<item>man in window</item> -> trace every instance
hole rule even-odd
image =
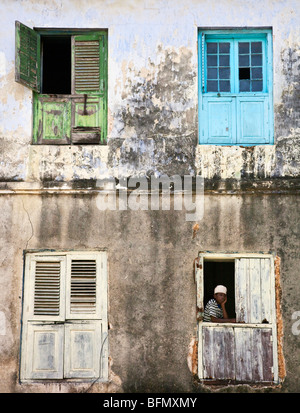
[[[227,295],[227,288],[222,285],[217,285],[214,290],[214,298],[209,301],[206,306],[204,311],[204,315],[203,322],[230,323],[235,323],[237,319],[233,318],[231,320],[228,316],[226,309]]]

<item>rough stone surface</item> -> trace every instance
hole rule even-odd
[[[0,30],[0,236],[0,392],[195,392],[210,391],[195,380],[195,349],[197,333],[196,310],[196,287],[193,271],[193,263],[199,250],[218,252],[274,252],[280,259],[281,304],[283,325],[282,347],[286,370],[286,377],[281,387],[259,391],[297,392],[300,388],[299,356],[300,335],[292,334],[292,313],[299,310],[299,209],[300,167],[299,47],[300,41],[298,0],[266,0],[261,9],[255,0],[242,2],[236,0],[212,1],[148,0],[143,1],[97,0],[76,1],[66,0],[24,1],[12,0],[1,4],[3,20]],[[25,249],[84,249],[107,248],[109,263],[109,346],[110,366],[108,383],[51,383],[19,384],[20,343],[23,289],[23,256]],[[108,142],[106,146],[87,145],[61,146],[32,145],[32,92],[14,81],[14,20],[18,20],[30,27],[108,28]],[[203,27],[224,27],[273,27],[274,115],[275,145],[260,145],[251,147],[198,145],[198,64],[197,29]],[[100,211],[97,202],[99,179],[159,176],[201,175],[205,180],[205,203],[204,216],[197,224],[187,221],[185,211],[149,211]],[[220,391],[237,392],[256,391],[252,388],[228,386]]]

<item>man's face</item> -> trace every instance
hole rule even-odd
[[[215,295],[214,293],[214,298],[215,298],[218,304],[220,304],[225,301],[226,295],[227,294],[221,293],[216,293]]]

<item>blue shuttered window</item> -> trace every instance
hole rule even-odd
[[[235,32],[228,30],[208,31],[199,31],[199,72],[200,76],[199,89],[199,144],[242,145],[273,144],[272,64],[272,36],[270,30],[242,30]]]
[[[74,251],[50,252],[27,252],[25,263],[24,294],[24,302],[20,374],[21,381],[51,379],[70,379],[107,381],[108,377],[107,284],[107,257],[105,251],[78,252]]]

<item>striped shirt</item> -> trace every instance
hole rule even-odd
[[[223,312],[221,306],[220,307],[215,299],[210,299],[205,308],[204,313],[203,321],[206,322],[210,322],[211,320],[211,316],[218,318],[223,318]]]

